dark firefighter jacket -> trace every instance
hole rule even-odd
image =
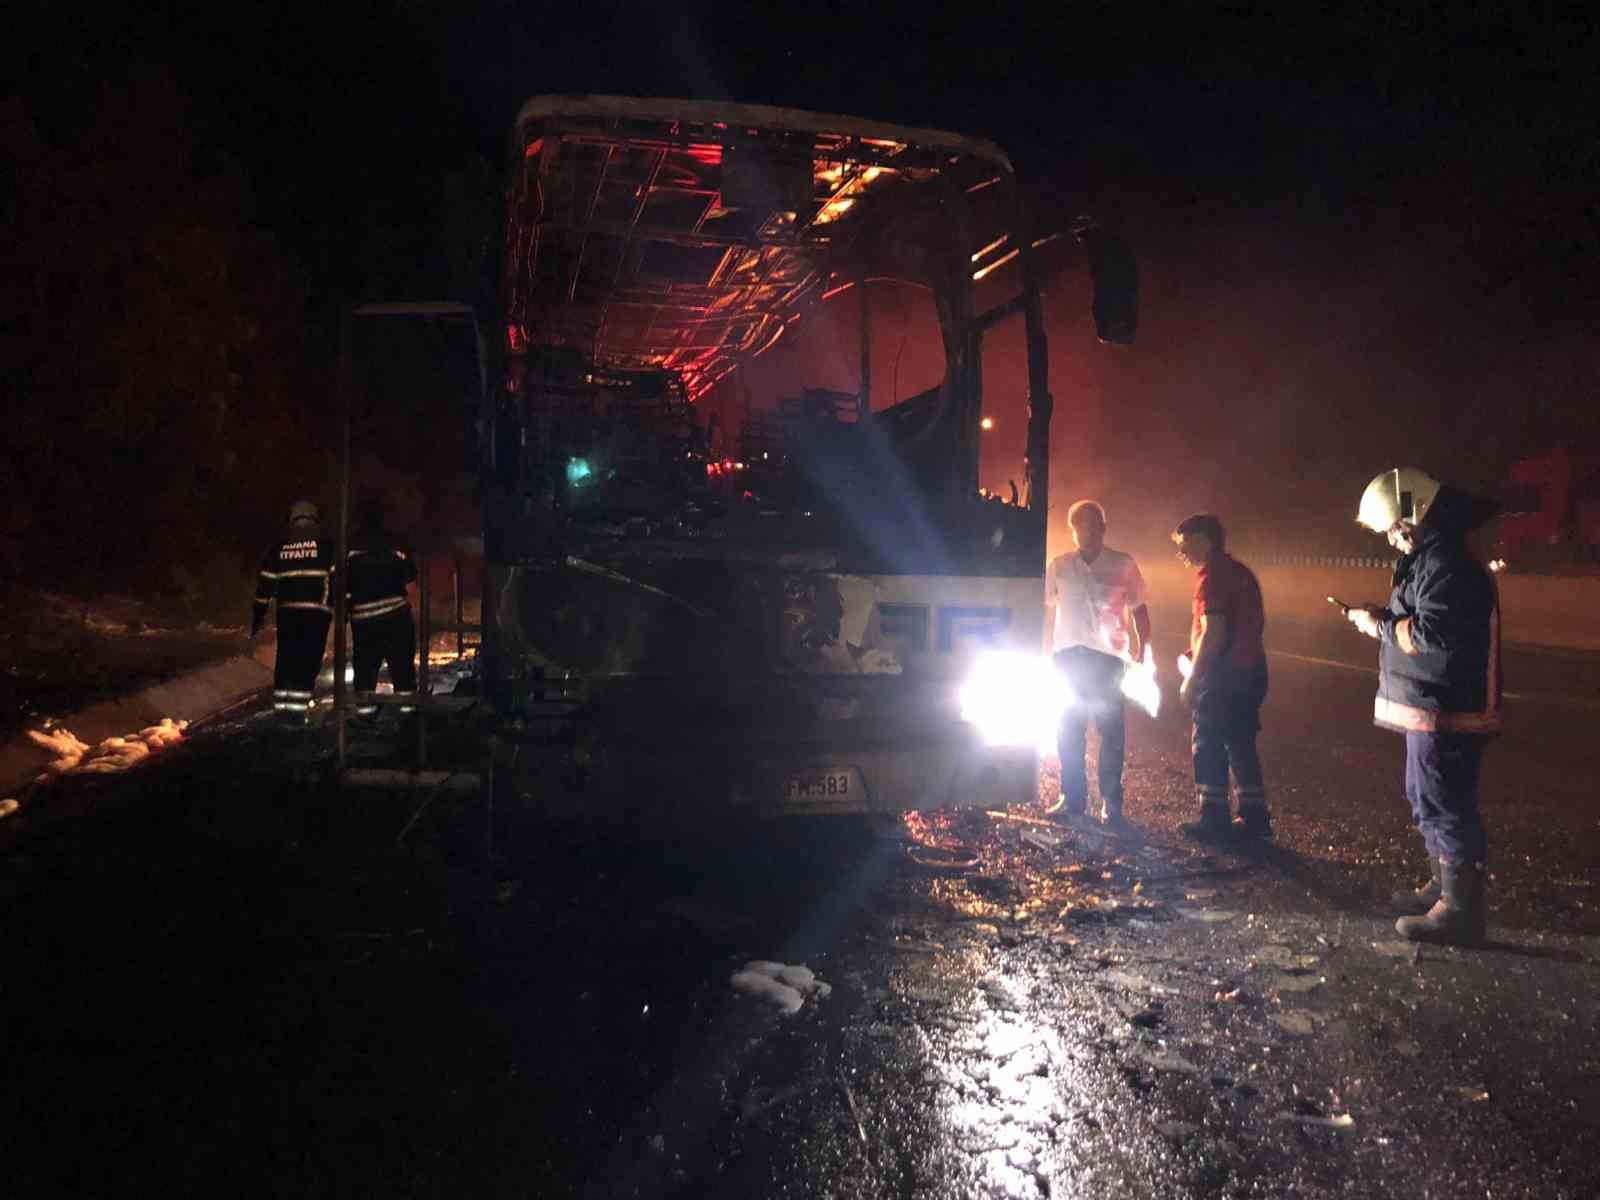
[[[417,579],[417,568],[410,556],[398,549],[384,535],[373,535],[362,540],[358,547],[350,551],[347,578],[350,621],[360,622],[409,608],[405,587]]]
[[[1493,516],[1495,503],[1444,486],[1418,528],[1417,549],[1398,560],[1386,619],[1380,622],[1380,676],[1373,721],[1380,726],[1402,732],[1496,733],[1501,725],[1500,615],[1495,580],[1466,547],[1466,535]]]
[[[265,554],[260,568],[253,610],[252,630],[259,631],[263,624],[269,604],[276,598],[280,613],[290,610],[312,610],[332,614],[332,596],[330,580],[335,560],[334,548],[315,525],[295,528]]]

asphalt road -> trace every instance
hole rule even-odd
[[[1262,744],[1278,829],[1275,848],[1252,857],[1198,851],[1172,832],[1193,809],[1183,712],[1131,716],[1127,807],[1141,838],[1059,833],[1028,811],[893,823],[809,821],[665,841],[540,828],[508,833],[490,870],[477,855],[481,816],[465,802],[436,801],[402,838],[416,798],[343,794],[324,783],[326,739],[250,713],[202,733],[163,763],[119,779],[81,780],[0,833],[4,1101],[0,1105],[8,1195],[906,1196],[1592,1196],[1600,1192],[1600,746],[1596,663],[1581,657],[1514,652],[1510,726],[1486,759],[1485,806],[1492,834],[1491,948],[1472,952],[1397,946],[1386,896],[1421,868],[1400,788],[1401,741],[1369,726],[1372,679],[1356,635],[1322,627],[1274,630],[1273,679]],[[791,1015],[730,987],[731,974],[756,959],[807,965],[832,988]],[[960,870],[928,857],[929,845],[976,861]]]

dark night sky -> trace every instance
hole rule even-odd
[[[404,258],[408,233],[438,222],[441,177],[479,158],[496,167],[516,107],[539,92],[601,92],[722,97],[852,113],[989,135],[1012,151],[1046,229],[1087,210],[1119,223],[1140,252],[1145,304],[1140,346],[1124,352],[1093,346],[1081,265],[1067,246],[1050,292],[1058,479],[1133,510],[1137,536],[1158,532],[1174,511],[1210,505],[1274,516],[1299,529],[1345,509],[1367,476],[1397,457],[1414,457],[1466,478],[1491,477],[1507,457],[1565,439],[1600,439],[1596,422],[1597,141],[1593,81],[1597,44],[1590,6],[1427,4],[1340,8],[1309,18],[1293,5],[1056,5],[1040,18],[993,15],[1005,6],[977,5],[964,17],[937,6],[432,4],[414,0],[317,5],[177,5],[53,29],[24,68],[24,90],[40,120],[65,138],[98,83],[153,65],[178,80],[200,150],[239,165],[251,181],[255,219],[280,235],[320,291],[357,289],[362,238],[389,237]],[[1014,338],[998,337],[989,391],[1003,420],[1021,425]],[[1150,456],[1174,464],[1167,495],[1147,495]],[[998,484],[1016,469],[1003,450],[986,467]]]

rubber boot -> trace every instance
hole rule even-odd
[[[1391,897],[1392,904],[1405,915],[1421,915],[1427,913],[1440,898],[1441,894],[1440,877],[1440,861],[1430,855],[1429,861],[1430,875],[1429,881],[1415,888],[1394,892]]]
[[[1232,836],[1233,828],[1228,808],[1224,805],[1206,804],[1202,806],[1198,820],[1179,825],[1180,833],[1193,840],[1214,842],[1227,840]]]
[[[1486,935],[1486,910],[1484,896],[1484,868],[1482,863],[1452,863],[1440,862],[1441,897],[1425,915],[1403,917],[1396,921],[1396,930],[1408,940],[1435,943],[1474,946],[1482,944]]]
[[[1241,807],[1238,820],[1234,827],[1235,834],[1244,840],[1267,841],[1272,837],[1271,817],[1268,808],[1263,804],[1254,804]]]
[[[1131,831],[1132,827],[1124,815],[1122,804],[1120,798],[1113,801],[1103,801],[1101,811],[1098,818],[1099,823],[1104,830],[1111,833],[1125,833]]]

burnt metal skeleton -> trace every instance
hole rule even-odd
[[[563,787],[732,800],[758,811],[939,807],[1029,799],[1034,785],[1034,747],[989,745],[957,717],[955,687],[981,649],[1039,646],[1051,403],[1036,251],[1006,154],[981,139],[794,110],[692,101],[549,97],[527,103],[511,135],[502,285],[503,370],[488,406],[484,474],[486,692],[498,713],[544,747],[521,758],[549,789],[551,757],[571,750]],[[936,387],[875,409],[865,301],[858,391],[854,395],[801,389],[727,439],[701,424],[695,404],[742,364],[769,349],[828,296],[883,279],[927,289],[937,314],[946,366]],[[1012,505],[978,494],[984,333],[1012,315],[1026,322],[1029,400],[1023,492]],[[1131,259],[1106,259],[1116,240],[1090,224],[1077,231],[1120,294],[1096,300],[1107,337],[1131,337]],[[980,312],[976,282],[1014,263],[1017,293]]]

